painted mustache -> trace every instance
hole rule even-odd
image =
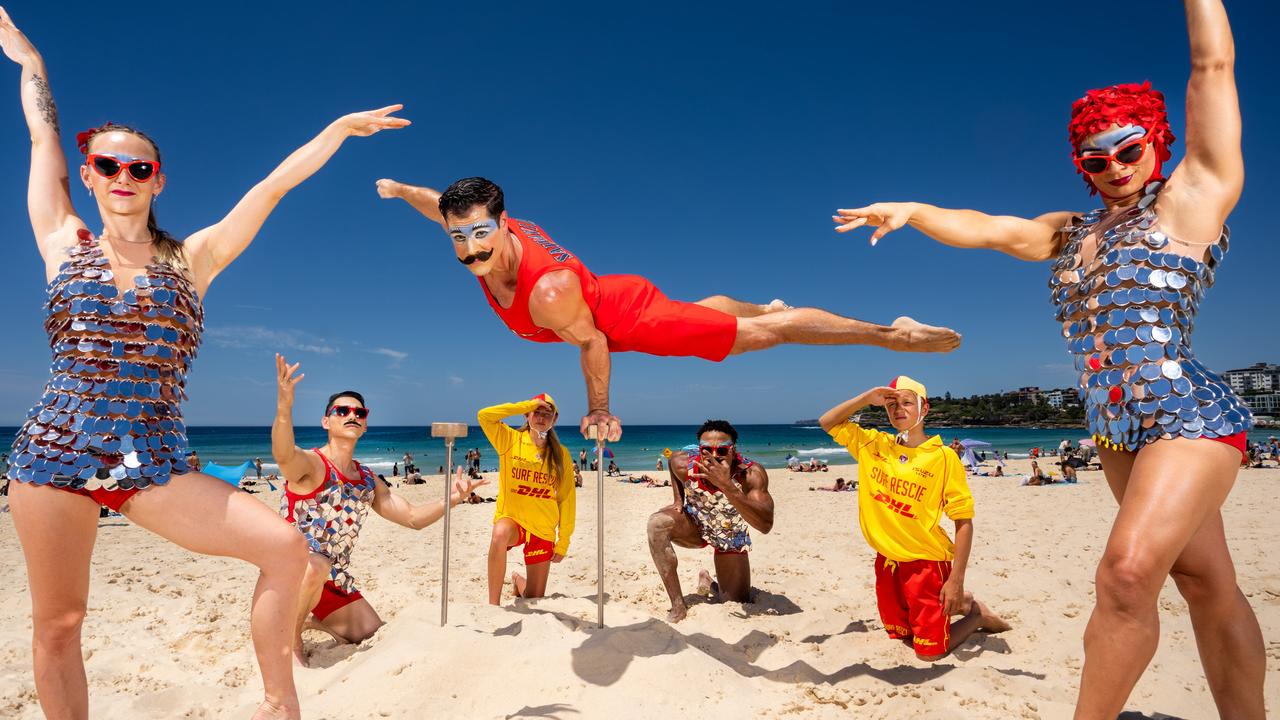
[[[470,265],[474,263],[478,260],[482,262],[487,261],[493,255],[493,250],[479,252],[473,255],[469,255],[459,259],[459,261],[465,265]]]

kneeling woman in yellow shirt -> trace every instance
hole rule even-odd
[[[558,413],[554,399],[545,393],[523,402],[501,404],[478,411],[479,424],[500,458],[500,477],[493,532],[488,554],[489,604],[500,605],[508,549],[523,545],[527,579],[518,573],[511,574],[516,597],[534,598],[544,596],[551,562],[559,562],[566,556],[575,521],[575,488],[573,466],[569,453],[559,441],[554,429]],[[511,429],[502,419],[514,415],[525,415],[525,423],[519,430]]]

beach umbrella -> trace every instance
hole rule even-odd
[[[966,448],[983,447],[991,447],[991,443],[974,439],[961,439],[961,445]]]
[[[612,459],[615,456],[612,450],[606,447],[603,450],[603,457]]]
[[[247,472],[252,463],[251,461],[247,461],[237,466],[225,466],[210,462],[205,462],[201,470],[202,472],[224,481],[235,487],[239,487],[241,480]]]
[[[1095,447],[1096,445],[1094,440],[1090,438],[1078,440],[1078,445],[1082,447]]]

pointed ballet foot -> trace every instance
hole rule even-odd
[[[896,319],[891,325],[895,331],[893,341],[887,346],[890,350],[916,352],[951,352],[961,345],[961,335],[948,328],[925,325],[909,317],[904,316]]]

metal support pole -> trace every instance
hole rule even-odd
[[[605,626],[604,617],[604,483],[605,471],[603,450],[605,445],[605,439],[598,436],[597,427],[593,425],[588,430],[589,438],[594,439],[596,443],[597,475],[597,545],[598,551],[597,558],[597,591],[598,626],[602,628]]]
[[[446,459],[444,477],[444,510],[441,608],[440,624],[442,627],[446,624],[449,594],[448,587],[450,547],[451,476],[453,471],[452,456],[456,438],[467,436],[468,426],[463,423],[432,423],[432,437],[445,438]]]

